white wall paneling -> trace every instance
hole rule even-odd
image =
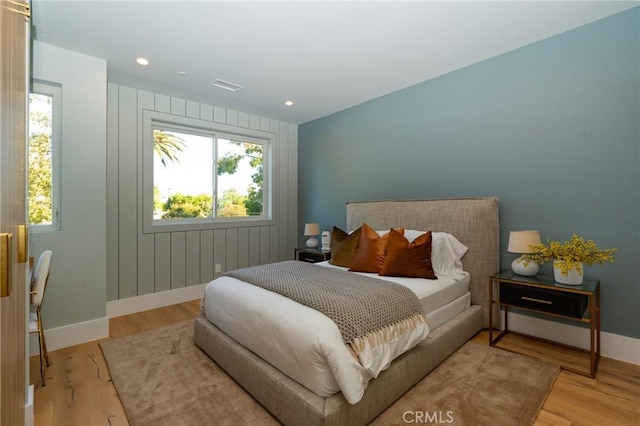
[[[292,258],[296,242],[297,224],[297,126],[267,118],[109,83],[108,87],[107,198],[108,223],[107,260],[107,293],[109,301],[179,289],[206,283],[225,271]],[[143,190],[144,168],[151,166],[143,154],[142,127],[143,111],[152,111],[230,126],[267,132],[274,135],[273,155],[276,167],[273,171],[273,224],[264,225],[223,227],[150,233],[143,233]],[[215,273],[215,264],[221,264],[221,273]]]

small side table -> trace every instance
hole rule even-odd
[[[601,327],[600,290],[600,282],[585,280],[580,286],[572,286],[556,283],[552,276],[540,275],[529,277],[517,275],[510,271],[505,271],[489,277],[489,294],[491,305],[489,312],[489,340],[491,346],[495,346],[509,331],[508,326],[508,313],[510,307],[543,315],[552,319],[556,318],[589,324],[590,330],[590,349],[586,350],[579,348],[521,333],[515,333],[533,339],[587,353],[590,355],[590,371],[585,371],[561,364],[562,369],[590,377],[595,378],[597,367],[600,357],[600,347],[601,343],[600,334]],[[504,310],[504,328],[494,339],[493,332],[493,307],[495,303]],[[504,294],[496,293],[493,286],[500,287]]]
[[[305,247],[295,248],[294,255],[295,260],[303,261],[313,263],[328,261],[331,257],[331,251],[324,251],[317,249]]]

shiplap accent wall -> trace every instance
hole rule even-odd
[[[221,273],[215,273],[214,264],[221,264],[222,272],[248,266],[253,266],[292,258],[297,238],[297,178],[298,126],[292,124],[245,113],[110,83],[108,87],[107,144],[107,300],[111,301],[176,289],[209,282]],[[143,234],[142,175],[142,123],[143,109],[238,127],[239,131],[249,129],[272,133],[277,136],[273,151],[277,167],[274,171],[274,225],[220,228]]]

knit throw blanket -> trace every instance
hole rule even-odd
[[[356,359],[367,343],[372,347],[394,339],[422,323],[426,323],[426,314],[416,295],[406,287],[386,281],[364,276],[334,268],[320,266],[298,261],[286,261],[231,271],[226,275],[277,293],[318,311],[330,318],[338,327],[347,346]]]

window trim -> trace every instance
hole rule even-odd
[[[141,157],[142,183],[142,226],[144,234],[166,232],[209,229],[275,225],[275,195],[274,172],[276,165],[275,146],[277,139],[275,134],[263,131],[238,127],[186,117],[148,110],[143,110],[141,123],[142,127],[142,153]],[[154,145],[153,130],[155,126],[185,132],[201,133],[208,136],[212,134],[218,136],[236,138],[247,138],[251,142],[259,141],[264,142],[265,146],[263,153],[265,160],[263,166],[263,217],[243,217],[221,218],[217,217],[205,219],[153,220],[153,187]]]
[[[52,97],[51,141],[52,189],[51,197],[52,199],[52,224],[35,224],[29,223],[29,232],[35,233],[57,231],[61,231],[61,169],[60,164],[62,145],[62,87],[58,84],[41,80],[34,79],[29,94],[38,94]],[[27,165],[27,182],[29,177],[29,171]]]

